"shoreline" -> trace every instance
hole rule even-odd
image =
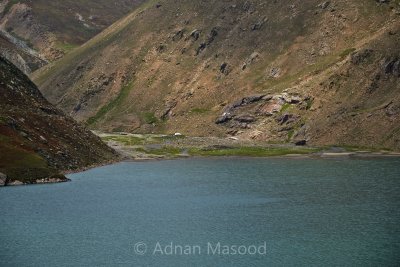
[[[1,187],[29,185],[54,184],[68,182],[72,182],[66,175],[84,172],[92,169],[124,162],[142,162],[172,160],[195,159],[222,158],[265,159],[271,158],[280,159],[360,159],[387,158],[395,158],[400,157],[400,152],[385,150],[370,150],[362,148],[334,146],[324,147],[298,146],[288,143],[273,144],[260,142],[252,140],[233,140],[228,138],[208,137],[191,137],[168,135],[161,135],[117,134],[95,133],[109,146],[115,150],[119,155],[114,159],[71,170],[61,170],[60,172],[65,178],[55,177],[38,179],[34,182],[26,183],[16,180]]]
[[[316,147],[317,146],[299,146],[289,143],[270,143],[253,140],[243,140],[227,138],[211,137],[192,137],[156,134],[136,134],[116,133],[112,134],[102,133],[96,133],[105,142],[129,161],[140,161],[188,158],[197,157],[238,157],[261,158],[275,157],[296,158],[340,158],[347,157],[351,158],[355,157],[360,158],[366,157],[370,158],[375,157],[400,157],[400,152],[384,149],[342,146],[337,146],[333,145]]]
[[[11,182],[9,182],[5,185],[1,187],[7,187],[25,186],[38,185],[44,185],[57,184],[71,182],[73,181],[69,178],[65,176],[67,175],[77,173],[78,173],[101,167],[115,164],[123,161],[123,159],[116,159],[96,164],[95,164],[88,166],[76,169],[77,170],[62,170],[61,169],[60,174],[64,175],[65,178],[44,178],[38,179],[34,182],[29,183],[25,183],[18,180],[14,180]]]

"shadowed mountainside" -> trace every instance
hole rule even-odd
[[[93,129],[144,133],[159,132],[209,136],[230,136],[272,142],[291,142],[323,145],[334,144],[400,149],[399,136],[399,49],[400,1],[378,1],[374,0],[352,1],[302,1],[298,0],[274,1],[181,1],[166,0],[162,1],[149,1],[62,59],[33,74],[34,80],[49,100],[80,121],[86,121]]]
[[[24,74],[8,61],[0,57],[0,185],[6,184],[59,182],[67,180],[60,172],[71,171],[114,160],[118,157],[115,152],[89,131],[76,123],[72,118],[65,116],[63,112],[51,105],[42,95],[35,85]],[[7,175],[7,180],[3,174]]]

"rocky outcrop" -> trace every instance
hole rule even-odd
[[[208,35],[206,40],[199,45],[199,46],[196,50],[196,55],[198,55],[210,45],[213,43],[218,34],[218,31],[216,27],[214,27],[210,32]]]
[[[229,128],[227,133],[231,135],[244,134],[252,139],[263,138],[267,138],[271,141],[278,141],[282,142],[291,141],[297,145],[301,145],[303,140],[307,142],[306,132],[302,135],[298,129],[304,129],[304,123],[301,116],[304,112],[304,103],[308,102],[310,97],[302,97],[297,94],[282,93],[275,95],[266,95],[262,94],[245,97],[239,100],[234,102],[226,107],[223,114],[217,118],[216,123]],[[268,130],[269,136],[264,132],[260,131],[259,125],[268,124],[272,129]]]
[[[7,183],[7,175],[3,174],[5,173],[0,173],[0,187],[5,186]]]

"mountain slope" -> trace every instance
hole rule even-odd
[[[358,132],[345,133],[344,129],[353,123],[353,111],[366,107],[374,111],[389,99],[397,99],[399,79],[394,73],[380,80],[374,86],[378,88],[372,96],[365,93],[358,83],[360,78],[370,80],[382,70],[381,65],[388,61],[397,66],[400,10],[399,1],[314,1],[181,1],[150,1],[59,61],[35,73],[33,77],[43,92],[51,101],[80,121],[87,121],[92,128],[113,131],[185,133],[191,135],[234,135],[240,138],[252,138],[274,142],[293,141],[300,144],[308,143],[323,144],[342,142],[347,145],[367,145],[400,148],[395,127],[398,117],[397,113],[388,117],[370,116],[358,126]],[[374,138],[363,138],[364,132],[383,118],[388,119],[385,128],[394,134],[390,136],[376,130],[372,131]],[[362,64],[351,64],[352,57],[370,47],[377,47],[370,60]],[[344,114],[340,125],[333,126],[327,123],[338,123],[337,119],[327,120],[320,117],[333,118],[339,111]],[[348,73],[337,83],[330,83],[332,77],[341,76],[342,72]],[[351,94],[352,90],[356,92],[356,99]],[[335,127],[333,132],[326,127]],[[368,73],[363,77],[364,69]]]
[[[58,181],[65,181],[66,179],[60,172],[75,170],[93,165],[107,162],[113,160],[117,157],[114,151],[107,146],[96,136],[76,123],[72,118],[66,116],[47,101],[33,83],[19,70],[8,61],[0,57],[0,173],[7,175],[7,181],[0,179],[1,184],[24,183],[36,183]]]
[[[36,51],[40,54],[42,59],[52,61],[63,56],[66,53],[90,39],[102,30],[141,4],[144,0],[120,0],[114,1],[98,0],[80,1],[72,0],[56,1],[38,0],[5,0],[0,2],[0,28],[1,34],[14,44],[14,54],[10,59],[14,58],[18,55],[23,58],[30,64],[29,58],[26,58],[24,54],[18,53],[21,48],[30,48]],[[0,42],[0,51],[6,48]],[[33,70],[38,69],[34,65]]]

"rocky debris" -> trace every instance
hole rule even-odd
[[[221,124],[230,129],[226,134],[235,135],[242,135],[252,139],[263,140],[275,140],[288,141],[288,139],[299,145],[305,145],[308,141],[306,134],[306,129],[305,124],[302,120],[302,110],[306,110],[303,105],[308,105],[309,97],[303,97],[295,93],[288,93],[286,89],[283,94],[269,95],[256,95],[245,97],[234,102],[226,107],[223,114],[217,118],[216,123]],[[251,133],[258,132],[254,136],[250,134],[249,129],[252,129]],[[296,109],[300,113],[296,114]],[[292,137],[296,134],[296,138]]]
[[[258,139],[264,135],[265,134],[261,131],[257,130],[253,131],[249,134],[250,139],[251,138],[252,139]]]
[[[5,186],[7,183],[7,175],[4,175],[6,174],[0,172],[0,187]]]
[[[198,47],[196,51],[196,55],[198,55],[208,46],[213,42],[218,35],[218,32],[216,27],[214,27],[209,34],[206,41],[201,43],[199,47]]]
[[[399,114],[400,114],[400,104],[394,105],[396,104],[391,103],[386,107],[385,114],[390,117],[395,116]]]
[[[256,52],[253,52],[242,66],[242,70],[244,70],[250,65],[256,61],[260,58],[260,54]]]
[[[376,2],[381,3],[386,3],[386,4],[390,2],[390,0],[376,0]]]
[[[369,85],[367,88],[367,93],[371,94],[377,90],[379,86],[379,84],[378,83],[381,78],[381,73],[379,72],[377,73],[373,76]]]
[[[166,106],[164,110],[160,113],[159,112],[158,117],[162,120],[168,119],[171,115],[172,114],[172,110],[176,107],[177,103],[176,101],[166,101],[168,102],[164,105]]]
[[[281,124],[280,125],[293,123],[294,122],[298,119],[298,116],[293,115],[295,114],[290,114],[286,113],[282,115],[277,117],[276,119],[277,123]]]
[[[230,72],[231,71],[229,66],[227,65],[229,64],[225,62],[221,64],[220,68],[220,72],[225,75],[228,75]]]
[[[17,186],[24,185],[24,183],[18,180],[14,180],[9,182],[8,181],[7,186]]]
[[[275,100],[269,101],[263,105],[262,105],[258,108],[257,113],[260,115],[267,116],[271,116],[275,113],[278,113],[281,109],[283,105],[282,101],[278,99],[273,99]]]
[[[106,89],[108,85],[110,85],[114,78],[110,76],[106,76],[105,74],[101,74],[99,77],[95,77],[90,80],[87,86],[86,90],[80,98],[77,104],[74,108],[74,112],[77,112],[81,110],[92,98],[101,93]]]
[[[252,123],[256,121],[257,120],[256,117],[249,114],[245,114],[237,116],[233,119],[236,121],[243,123]]]
[[[400,77],[400,58],[398,57],[391,57],[393,58],[389,58],[385,59],[383,66],[385,74],[391,74]]]
[[[373,53],[373,50],[371,49],[365,49],[357,52],[353,52],[351,55],[351,59],[350,60],[352,64],[357,65],[361,64],[366,62],[368,58],[370,58]]]
[[[234,102],[226,107],[223,114],[217,118],[216,123],[221,124],[231,120],[236,116],[234,114],[236,109],[241,108],[254,103],[262,101],[262,103],[256,108],[255,114],[261,116],[271,116],[275,113],[279,112],[284,104],[302,104],[303,102],[302,97],[295,95],[289,95],[286,93],[279,95],[267,95],[263,94],[248,96]]]
[[[178,41],[182,39],[184,35],[184,31],[185,33],[184,29],[180,30],[179,30],[173,35],[172,40],[174,41]]]
[[[42,184],[57,183],[61,183],[70,181],[71,180],[65,177],[63,178],[59,177],[55,177],[57,178],[50,178],[38,179],[36,180],[36,184]]]
[[[269,75],[269,77],[273,78],[277,78],[280,77],[281,71],[281,69],[276,67],[275,67],[271,69]]]
[[[225,123],[229,121],[233,118],[232,114],[228,112],[224,112],[220,117],[218,117],[215,123],[217,124],[221,124]]]
[[[196,29],[194,30],[190,33],[190,37],[195,41],[197,41],[199,39],[201,32],[200,30]]]
[[[318,5],[318,8],[325,9],[329,7],[330,3],[330,1],[326,1]]]
[[[233,111],[234,111],[234,109],[248,105],[252,103],[257,102],[261,100],[266,97],[268,97],[264,94],[258,94],[260,95],[256,95],[248,96],[234,102],[226,107],[224,113],[229,113]]]
[[[309,139],[308,136],[308,132],[309,126],[305,125],[304,125],[294,133],[292,141],[295,145],[301,146],[306,145]]]
[[[235,102],[234,106],[242,106],[247,105],[252,103],[257,102],[263,99],[266,95],[264,94],[257,94],[259,95],[254,95],[245,97],[240,100],[236,102]]]
[[[157,52],[162,53],[166,51],[167,47],[167,45],[163,43],[161,43],[157,46],[156,50]]]
[[[269,20],[265,17],[261,19],[257,22],[251,26],[251,30],[254,31],[260,30],[262,27],[262,26]]]

